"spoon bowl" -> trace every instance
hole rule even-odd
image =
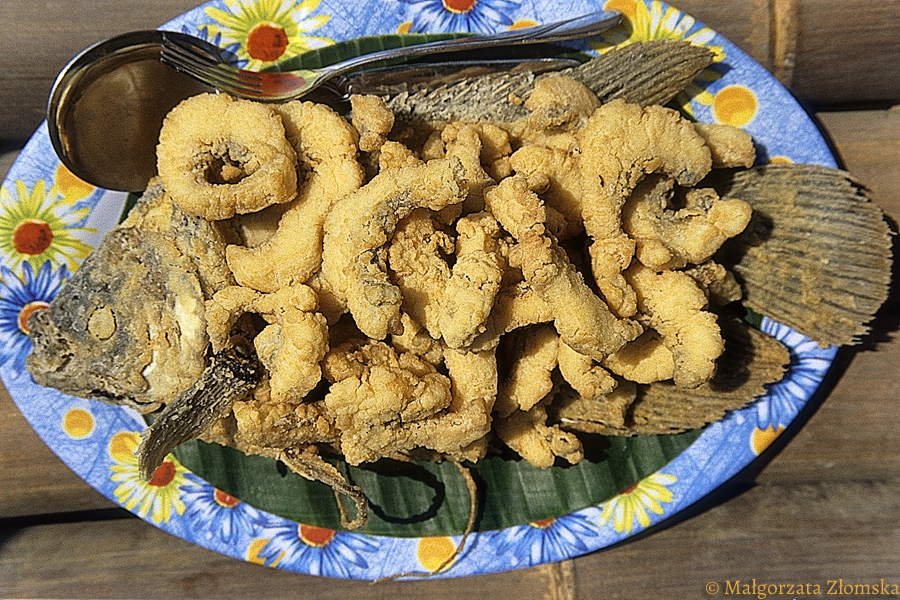
[[[156,144],[165,114],[185,98],[214,89],[167,66],[159,60],[165,37],[177,38],[180,43],[198,46],[206,52],[219,52],[215,46],[197,38],[181,33],[150,30],[128,33],[105,40],[87,49],[73,59],[56,78],[48,103],[47,121],[50,140],[61,161],[75,175],[85,181],[106,189],[133,192],[142,192],[156,172]]]

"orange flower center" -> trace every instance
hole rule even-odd
[[[12,239],[14,248],[22,254],[33,255],[39,255],[49,248],[53,239],[53,233],[48,224],[42,221],[31,219],[27,219],[18,224],[14,229]]]
[[[452,12],[461,14],[470,12],[474,7],[477,1],[478,0],[443,0],[443,4],[446,9]]]
[[[42,301],[35,300],[28,303],[20,310],[18,317],[18,326],[21,331],[26,334],[29,334],[28,321],[31,315],[40,310],[44,310],[49,308],[49,303]]]
[[[217,504],[223,507],[227,508],[231,508],[237,505],[240,501],[236,498],[220,490],[216,489],[214,493],[214,498]]]
[[[175,465],[170,461],[164,461],[161,465],[156,468],[152,477],[148,485],[155,487],[164,487],[170,484],[174,480],[176,473]]]
[[[638,487],[640,482],[637,482],[625,489],[621,494],[624,495],[630,494],[634,492]]]
[[[555,523],[556,519],[554,518],[547,519],[531,522],[530,525],[535,528],[540,529],[547,529]]]
[[[299,533],[301,540],[309,546],[318,547],[323,547],[329,544],[334,537],[336,532],[334,530],[305,524],[299,524]]]
[[[281,26],[271,23],[259,23],[252,28],[247,37],[247,43],[246,50],[252,58],[265,62],[273,62],[280,58],[288,47],[288,37],[286,31]]]

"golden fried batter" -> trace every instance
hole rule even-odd
[[[450,277],[451,270],[445,258],[453,253],[453,240],[444,232],[436,229],[429,210],[417,208],[399,223],[388,248],[388,265],[403,298],[402,309],[426,329],[433,338],[437,339],[441,337],[440,321],[445,287]]]
[[[515,359],[508,375],[499,387],[495,409],[496,414],[504,419],[517,410],[528,411],[550,393],[554,387],[553,372],[558,362],[559,337],[550,325],[539,325],[519,332],[515,340],[515,346],[510,353]]]
[[[298,195],[280,219],[274,235],[263,243],[252,247],[233,245],[228,247],[226,257],[229,266],[240,284],[264,292],[273,292],[287,285],[306,282],[320,267],[325,216],[335,202],[359,188],[363,181],[364,173],[357,159],[357,133],[341,116],[327,106],[308,102],[294,101],[276,108],[283,120],[287,136],[296,152],[301,168],[306,174]]]
[[[480,212],[460,218],[457,222],[456,260],[442,289],[439,317],[439,335],[451,349],[467,346],[480,334],[485,331],[484,323],[489,315],[502,280],[503,272],[506,266],[499,242],[500,226],[489,212]]]
[[[692,189],[685,193],[683,207],[676,210],[667,208],[674,196],[673,180],[651,175],[638,184],[622,210],[622,228],[636,243],[636,258],[644,265],[655,270],[672,269],[705,262],[730,238],[742,232],[749,222],[752,211],[751,206],[742,200],[721,198],[711,189]]]
[[[538,295],[552,307],[555,326],[562,340],[577,351],[599,360],[618,349],[641,333],[641,326],[637,322],[616,318],[602,300],[590,290],[580,273],[573,267],[564,251],[551,239],[545,235],[543,224],[545,219],[543,205],[538,197],[528,189],[524,178],[514,176],[503,180],[499,185],[486,191],[485,197],[489,207],[496,218],[516,239],[517,243],[510,258],[510,263],[521,268],[525,279]]]
[[[723,353],[724,345],[715,314],[706,311],[707,298],[695,281],[688,275],[679,271],[666,271],[657,273],[636,263],[626,273],[626,277],[636,292],[642,320],[661,335],[665,346],[671,351],[674,362],[673,380],[677,387],[693,388],[712,378],[716,369],[716,359]]]
[[[159,174],[166,189],[186,213],[212,220],[228,219],[235,214],[254,212],[273,204],[287,202],[293,199],[297,190],[297,175],[295,167],[295,153],[286,138],[281,119],[269,105],[235,99],[225,94],[202,94],[183,101],[168,114],[161,129],[157,153]]]
[[[381,340],[391,333],[400,332],[400,309],[402,298],[399,289],[389,280],[385,263],[385,245],[400,220],[417,208],[436,210],[462,202],[466,195],[467,187],[459,160],[445,159],[425,164],[382,171],[361,189],[339,200],[326,217],[322,267],[323,274],[336,295],[346,302],[361,331],[371,338]]]
[[[321,378],[320,363],[328,347],[327,323],[324,316],[317,312],[318,300],[314,291],[306,285],[287,286],[272,294],[262,294],[248,288],[234,286],[221,290],[207,303],[206,314],[210,341],[214,350],[224,346],[237,319],[244,313],[259,313],[269,324],[255,336],[254,345],[260,360],[269,372],[271,402],[299,403],[318,383]]]
[[[646,174],[661,171],[684,186],[693,186],[708,173],[712,165],[711,154],[702,137],[694,130],[693,125],[673,110],[657,106],[642,107],[617,100],[602,106],[591,116],[586,127],[579,132],[580,141],[584,228],[593,241],[590,247],[593,273],[598,286],[613,312],[621,316],[631,316],[636,310],[635,298],[621,274],[629,265],[634,253],[634,242],[621,228],[621,209],[627,197]]]

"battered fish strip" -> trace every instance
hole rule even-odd
[[[322,272],[332,289],[347,305],[361,331],[371,339],[382,340],[389,334],[401,332],[400,318],[401,292],[390,280],[385,265],[386,244],[400,220],[417,208],[426,208],[436,211],[463,201],[468,193],[462,166],[458,160],[445,159],[418,165],[382,171],[362,188],[338,201],[326,218],[322,265]]]
[[[573,267],[564,251],[547,235],[544,228],[545,212],[540,198],[528,189],[527,181],[518,175],[505,179],[497,186],[486,191],[485,198],[492,213],[517,242],[510,255],[510,264],[521,268],[526,282],[552,308],[555,326],[562,340],[574,349],[599,361],[639,335],[643,329],[637,322],[618,318],[610,311],[605,302],[591,291],[578,271]]]
[[[177,106],[166,116],[160,134],[157,157],[159,175],[167,190],[186,213],[212,220],[228,219],[234,215],[255,212],[268,206],[293,200],[297,191],[297,174],[294,166],[296,155],[286,139],[282,121],[270,106],[221,94],[210,93],[192,97]]]
[[[712,168],[711,153],[704,140],[694,129],[692,125],[674,110],[658,106],[642,107],[617,100],[599,107],[579,134],[580,143],[584,228],[593,241],[589,249],[592,260],[592,268],[597,285],[613,312],[622,317],[632,316],[637,308],[634,294],[621,275],[630,263],[635,251],[635,242],[621,229],[621,211],[626,199],[646,174],[661,171],[683,186],[691,187],[700,181]]]
[[[275,108],[285,125],[285,133],[296,153],[299,171],[305,175],[297,195],[281,217],[274,235],[255,247],[229,245],[226,251],[226,260],[239,284],[264,292],[274,292],[287,285],[306,282],[320,268],[325,217],[336,201],[358,189],[364,181],[364,172],[357,159],[357,131],[330,107],[309,102],[295,101]]]

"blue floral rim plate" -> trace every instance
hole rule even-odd
[[[134,452],[146,423],[132,410],[66,396],[35,384],[23,365],[31,347],[24,328],[30,313],[45,307],[106,231],[117,223],[126,194],[95,188],[77,180],[58,162],[43,124],[24,148],[0,189],[0,333],[4,341],[0,362],[0,375],[18,408],[46,444],[80,477],[110,499],[159,528],[198,545],[246,561],[302,573],[352,579],[375,579],[407,573],[428,573],[442,563],[460,541],[460,537],[389,537],[339,531],[298,523],[261,511],[219,490],[171,459],[148,483],[139,478]],[[305,51],[360,36],[408,32],[495,31],[545,22],[607,8],[620,9],[629,23],[582,48],[595,54],[632,41],[682,37],[715,51],[715,66],[701,74],[682,100],[682,108],[700,121],[727,123],[741,127],[755,137],[761,162],[782,161],[837,166],[825,141],[797,101],[766,71],[726,39],[677,9],[658,1],[614,0],[604,3],[579,0],[373,0],[333,0],[216,0],[195,8],[162,27],[209,39],[232,52],[247,68],[261,68]],[[761,328],[790,348],[792,360],[786,377],[755,403],[706,428],[688,448],[659,470],[604,503],[545,521],[472,534],[451,564],[433,576],[457,577],[516,569],[575,557],[613,545],[666,520],[700,500],[750,464],[795,419],[820,386],[837,353],[768,318]]]

